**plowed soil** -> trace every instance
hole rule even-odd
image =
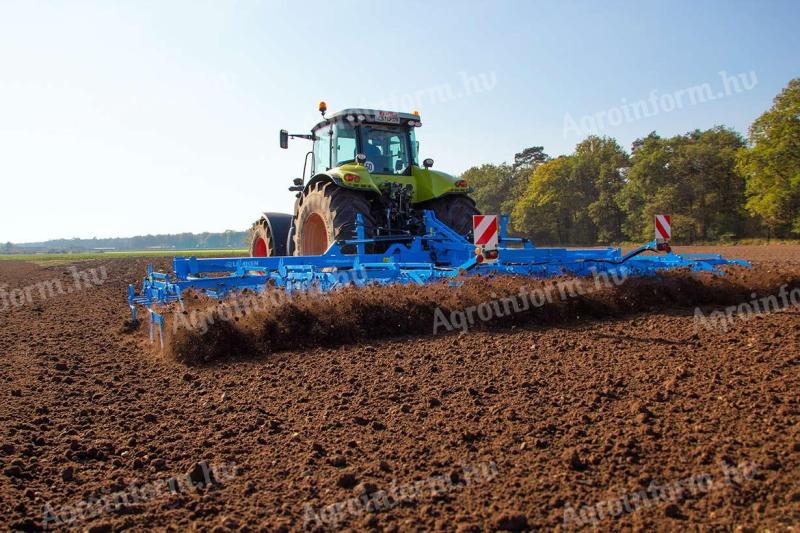
[[[800,520],[800,308],[732,318],[724,328],[703,327],[690,300],[654,300],[646,308],[609,306],[613,313],[539,321],[498,321],[463,333],[432,334],[399,327],[396,337],[370,338],[362,333],[322,345],[325,337],[296,336],[293,343],[232,346],[230,357],[219,353],[218,342],[208,362],[181,359],[151,347],[145,328],[128,328],[127,284],[141,279],[147,260],[129,259],[57,264],[0,261],[0,282],[12,290],[59,278],[66,288],[74,282],[69,267],[107,270],[103,284],[42,298],[0,311],[0,529],[80,528],[94,531],[170,529],[231,530],[369,529],[458,531],[598,528],[605,530],[796,528]],[[761,295],[800,278],[800,248],[775,246],[724,249],[725,256],[753,259],[756,270],[742,279]],[[96,504],[104,497],[191,473],[194,479],[201,464],[228,466],[227,475],[196,489],[155,493],[118,508]],[[701,310],[704,315],[730,303],[730,292]],[[356,498],[371,494],[380,507],[364,510]],[[89,501],[95,512],[74,512]],[[426,489],[436,480],[445,480],[438,491]],[[718,285],[704,285],[711,300]],[[358,319],[343,312],[341,323]],[[739,285],[739,299],[751,287]],[[484,474],[470,479],[470,468]]]

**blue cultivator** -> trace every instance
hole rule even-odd
[[[247,289],[259,292],[270,286],[292,291],[314,288],[324,292],[348,285],[407,283],[423,284],[440,280],[456,281],[459,276],[505,274],[545,278],[564,275],[583,276],[613,271],[626,276],[651,276],[660,271],[683,268],[720,274],[720,267],[731,265],[750,266],[744,260],[727,260],[716,254],[674,255],[665,242],[652,241],[623,255],[620,248],[590,249],[537,248],[527,239],[506,237],[507,216],[499,216],[499,246],[494,250],[477,247],[437,219],[432,211],[424,211],[425,234],[418,236],[365,238],[363,223],[359,214],[356,239],[336,242],[321,256],[300,256],[215,258],[175,257],[173,275],[155,272],[151,266],[137,296],[133,285],[129,286],[129,302],[135,322],[137,318],[137,306],[148,308],[151,340],[157,325],[162,342],[163,317],[157,310],[158,305],[177,302],[182,306],[182,294],[189,289],[199,290],[214,298],[221,298],[229,293]],[[388,245],[384,253],[366,253],[367,247]],[[343,253],[343,247],[355,248],[356,253]],[[643,255],[648,252],[665,252],[658,255]]]

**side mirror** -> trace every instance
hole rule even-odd
[[[356,156],[356,160],[359,165],[363,165],[366,163],[367,159],[366,155],[362,153],[358,153]]]
[[[428,169],[432,167],[434,163],[433,159],[429,158],[428,158],[424,160],[423,163],[424,168]]]
[[[287,149],[288,145],[289,135],[287,130],[280,130],[280,147],[283,149]]]
[[[303,179],[301,178],[294,178],[293,180],[293,184],[296,186],[300,186],[303,185]]]

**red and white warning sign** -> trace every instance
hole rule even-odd
[[[482,246],[487,249],[496,249],[499,241],[499,236],[498,215],[473,215],[474,243],[477,246]]]
[[[655,236],[656,240],[669,241],[671,238],[671,215],[655,215]]]

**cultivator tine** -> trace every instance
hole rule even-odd
[[[150,307],[150,309],[148,309],[149,315],[149,337],[151,342],[153,342],[154,338],[154,325],[153,316],[153,311]]]
[[[163,316],[156,311],[152,307],[148,308],[149,316],[149,333],[150,341],[153,342],[154,340],[155,328],[157,325],[158,329],[159,342],[162,349],[163,349],[164,343],[163,325],[164,321]]]
[[[128,289],[128,300],[132,315],[131,323],[136,325],[137,321],[137,306],[136,299],[135,288],[133,284],[129,284]]]

